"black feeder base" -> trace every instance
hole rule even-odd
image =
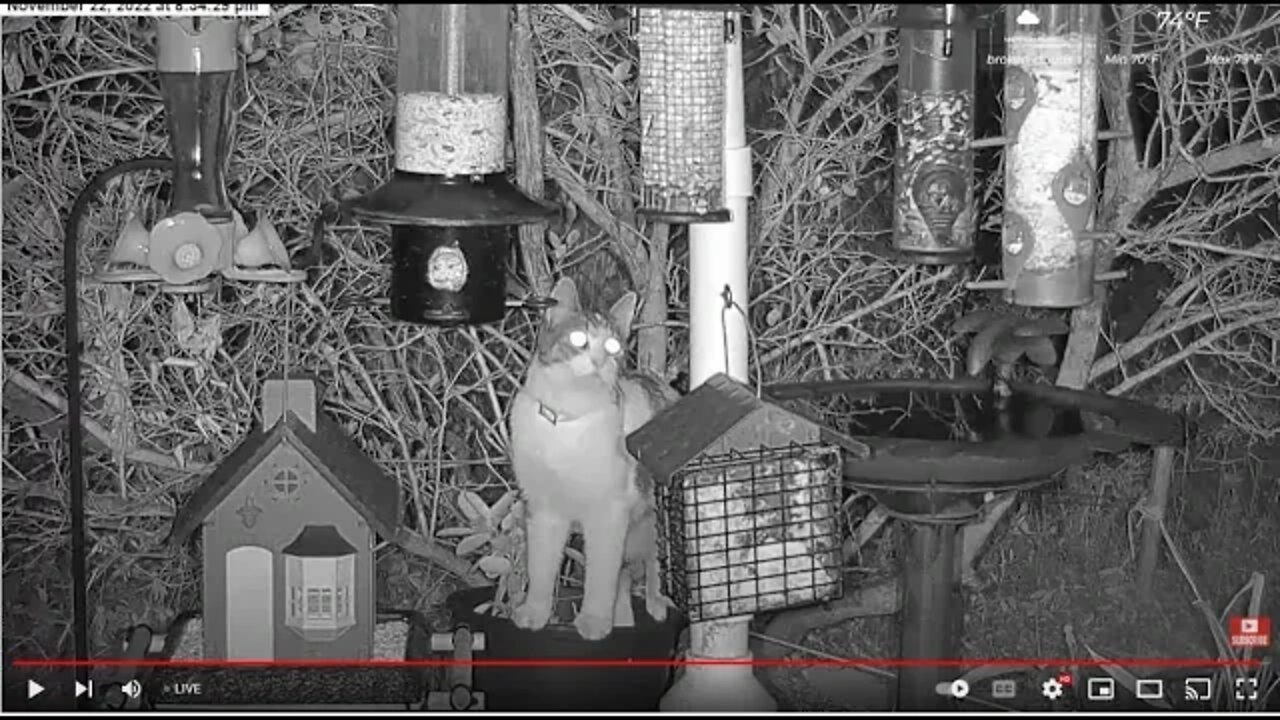
[[[397,226],[392,229],[392,258],[390,300],[390,312],[395,319],[405,322],[436,325],[485,324],[499,321],[505,316],[507,261],[511,238],[511,226],[469,227],[439,227]]]
[[[433,176],[397,171],[389,182],[351,204],[352,214],[363,220],[392,225],[391,314],[398,320],[412,323],[450,326],[487,324],[501,320],[505,314],[507,261],[515,227],[542,221],[556,213],[556,207],[527,197],[502,174],[468,177]]]

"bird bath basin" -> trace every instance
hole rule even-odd
[[[1027,489],[1048,483],[1059,470],[1086,460],[1094,451],[1115,452],[1132,444],[1157,445],[1173,442],[1182,433],[1178,420],[1163,411],[1122,398],[1043,385],[1010,382],[1011,395],[998,399],[990,382],[979,378],[807,382],[766,386],[763,394],[865,443],[872,450],[867,458],[845,457],[845,485],[871,494],[894,516],[908,522],[909,539],[903,560],[900,647],[904,668],[898,673],[897,706],[899,710],[939,709],[951,703],[945,689],[963,670],[926,664],[932,660],[959,659],[963,608],[960,597],[958,532],[963,525],[977,517],[988,493]]]

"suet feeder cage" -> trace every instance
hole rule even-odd
[[[669,581],[668,595],[696,623],[834,600],[842,593],[841,531],[839,510],[843,452],[857,447],[851,439],[833,440],[831,431],[758,398],[746,387],[719,373],[627,438],[628,449],[655,479],[655,492],[663,524],[661,544]]]
[[[976,30],[974,6],[949,4],[899,5],[898,16],[900,53],[898,83],[898,144],[895,159],[895,247],[906,259],[923,264],[949,264],[967,262],[973,255],[975,226],[973,153],[970,147],[974,132],[974,105]]]
[[[725,205],[725,130],[726,44],[736,35],[729,23],[736,22],[739,5],[691,5],[661,6],[639,5],[634,7],[633,26],[639,49],[639,88],[641,125],[640,154],[642,185],[640,213],[654,220],[671,223],[728,222],[731,216]]]
[[[397,319],[414,323],[440,325],[484,324],[500,320],[505,315],[507,262],[515,228],[546,219],[555,209],[523,194],[507,179],[508,75],[510,4],[440,4],[432,5],[397,5],[398,61],[394,175],[390,181],[352,205],[355,216],[392,226],[391,314]]]
[[[291,284],[305,279],[305,272],[289,269],[289,256],[275,229],[264,217],[251,233],[229,200],[226,184],[226,166],[230,155],[235,121],[235,99],[239,58],[237,44],[239,20],[202,17],[177,17],[156,20],[157,65],[172,158],[171,194],[168,211],[149,231],[135,214],[130,217],[116,242],[108,262],[94,278],[100,282],[163,282],[170,292],[203,291],[207,286],[199,282],[217,271],[230,279]]]
[[[1092,300],[1095,268],[1093,223],[1096,205],[1096,186],[1099,58],[1098,53],[1099,7],[1095,5],[1037,4],[1006,6],[1007,62],[1004,90],[1006,137],[1004,220],[1002,236],[1004,293],[1007,301],[1020,306],[1066,308],[1082,306]]]

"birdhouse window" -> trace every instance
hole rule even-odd
[[[270,481],[273,497],[278,500],[295,500],[299,495],[302,483],[301,474],[294,467],[286,467],[278,470],[272,477]]]
[[[286,582],[288,597],[286,624],[309,640],[318,641],[336,638],[341,632],[355,624],[355,551],[332,526],[307,526],[286,549]]]
[[[310,587],[306,588],[307,598],[307,608],[306,617],[307,621],[316,620],[322,620],[332,621],[334,617],[334,595],[337,588],[330,586],[323,587]]]

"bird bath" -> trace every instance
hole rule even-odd
[[[952,702],[944,690],[963,670],[927,664],[929,660],[960,658],[963,611],[960,595],[959,529],[978,516],[987,493],[1026,489],[1049,483],[1057,471],[1086,460],[1094,451],[1115,452],[1132,444],[1161,445],[1181,436],[1179,420],[1153,407],[1103,394],[1035,384],[1010,383],[1012,394],[1000,403],[989,381],[978,378],[953,379],[900,379],[880,381],[823,381],[766,386],[764,395],[804,411],[795,401],[827,401],[822,422],[867,444],[872,450],[867,458],[846,457],[844,464],[845,485],[872,495],[891,515],[907,522],[909,539],[903,561],[900,642],[900,657],[906,662],[898,674],[897,710],[940,709]]]

